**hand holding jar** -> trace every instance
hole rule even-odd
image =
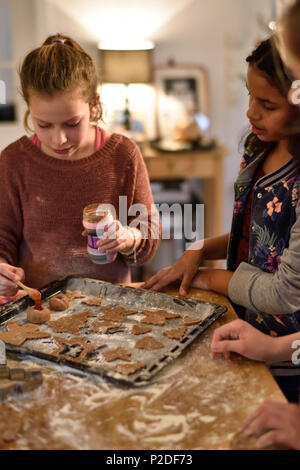
[[[104,264],[113,262],[116,258],[118,252],[125,256],[129,256],[135,254],[141,242],[141,234],[139,230],[131,227],[123,226],[117,219],[116,221],[108,207],[104,204],[90,204],[84,208],[83,215],[83,223],[88,239],[87,251],[92,261],[97,264]]]
[[[122,255],[129,256],[135,252],[140,244],[141,240],[141,235],[139,230],[137,229],[122,225],[118,220],[114,220],[111,224],[104,227],[104,234],[102,239],[95,243],[101,252],[104,251],[108,255],[112,255],[115,253],[120,252]]]

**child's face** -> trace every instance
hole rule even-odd
[[[284,130],[291,120],[293,113],[293,109],[286,98],[282,95],[276,87],[271,85],[263,74],[256,66],[250,65],[248,69],[247,80],[247,87],[249,91],[249,108],[247,112],[247,116],[252,126],[252,132],[261,140],[265,142],[273,142],[285,139]]]
[[[40,141],[43,152],[53,157],[60,159],[76,159],[88,155],[89,150],[92,154],[95,135],[93,130],[90,125],[90,108],[89,104],[84,98],[80,87],[71,92],[59,92],[51,96],[47,94],[39,94],[35,92],[31,93],[30,97],[29,106],[34,129]]]

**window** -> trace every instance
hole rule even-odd
[[[0,122],[8,122],[15,121],[16,117],[14,98],[14,71],[12,47],[12,28],[11,7],[8,2],[1,2],[0,5]]]

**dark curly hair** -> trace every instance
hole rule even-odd
[[[289,91],[293,80],[287,71],[275,45],[274,37],[272,35],[271,37],[259,43],[257,47],[253,51],[246,59],[246,62],[251,66],[257,67],[271,85],[276,87],[283,97],[287,97]],[[290,128],[285,129],[288,141],[288,150],[299,163],[300,166],[300,153],[299,149],[300,145],[300,136],[299,132],[300,114],[299,108],[291,105],[291,109],[293,110],[293,119]],[[261,152],[265,150],[271,150],[276,146],[276,142],[262,142],[255,134],[251,133],[246,137],[244,145],[246,147],[250,147],[253,152]],[[294,131],[297,127],[298,131]]]

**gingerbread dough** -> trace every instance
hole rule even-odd
[[[77,298],[82,298],[86,296],[79,290],[72,291],[70,290],[66,290],[66,296],[70,301]]]
[[[66,339],[58,337],[54,337],[55,340],[59,347],[51,353],[51,355],[66,359],[77,363],[81,363],[87,355],[104,346],[104,344],[96,344],[88,343],[88,340],[86,338],[78,337],[73,337],[69,339]],[[79,346],[81,351],[78,357],[74,357],[66,354],[72,346]]]
[[[164,344],[160,342],[155,340],[152,336],[147,336],[138,340],[136,344],[135,343],[135,348],[140,349],[159,349],[164,347]]]
[[[114,322],[107,320],[103,320],[105,321],[95,321],[92,327],[89,331],[93,331],[93,332],[106,334],[107,333],[112,329],[116,329],[120,327],[122,325],[119,323]]]
[[[147,333],[151,331],[152,331],[152,327],[148,326],[150,327],[145,326],[145,327],[137,325],[134,325],[132,328],[132,334],[137,335],[139,335]]]
[[[138,371],[146,367],[146,364],[142,363],[132,363],[130,364],[119,364],[117,365],[115,370],[121,374],[129,376],[127,375],[129,375],[133,374]]]
[[[202,322],[202,319],[200,318],[194,318],[187,315],[186,314],[182,320],[183,325],[187,325],[186,326],[197,324]]]
[[[181,340],[184,335],[187,329],[186,327],[183,327],[179,328],[167,330],[166,330],[162,333],[170,339],[174,339]]]
[[[165,310],[159,309],[160,310],[153,311],[143,310],[142,313],[147,316],[141,320],[141,323],[156,325],[162,326],[165,325],[167,319],[172,319],[180,317],[180,314],[174,314],[170,313]]]
[[[91,306],[100,306],[102,301],[102,300],[101,296],[97,296],[99,297],[94,297],[83,300],[82,301],[81,303],[84,304]]]
[[[126,361],[130,361],[131,359],[131,352],[122,347],[118,347],[118,348],[111,350],[104,351],[103,353],[102,353],[105,358],[107,362],[111,362],[118,359]]]
[[[44,307],[43,306],[41,310],[35,308],[35,306],[32,306],[28,309],[27,314],[27,319],[30,323],[39,324],[46,323],[50,318],[50,312],[48,308]]]
[[[49,306],[51,310],[58,311],[62,311],[66,310],[69,306],[69,301],[68,297],[64,294],[59,294],[49,299]]]
[[[51,337],[51,334],[39,330],[38,326],[33,324],[29,324],[19,325],[13,322],[9,322],[7,325],[7,331],[0,334],[0,340],[10,344],[18,346],[23,344],[27,339],[35,339],[42,338]]]
[[[51,327],[54,331],[58,333],[62,333],[66,332],[69,333],[76,334],[80,333],[80,329],[84,327],[87,321],[91,314],[90,310],[78,314],[68,315],[70,316],[65,316],[57,320],[49,321],[48,320],[47,325]]]

